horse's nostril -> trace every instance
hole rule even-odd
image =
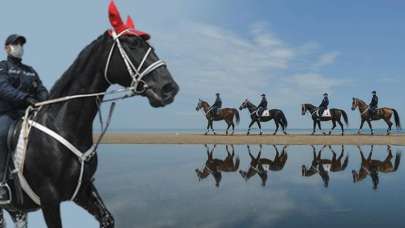
[[[178,88],[177,84],[173,83],[168,83],[164,85],[162,89],[162,93],[165,94],[176,94],[179,88]]]

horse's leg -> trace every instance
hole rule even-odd
[[[329,130],[329,135],[331,135],[333,130],[335,129],[337,125],[336,126],[336,121],[332,119],[332,127],[330,131]]]
[[[216,135],[216,133],[214,129],[213,128],[213,122],[211,119],[210,123],[211,129],[214,135]]]
[[[261,126],[260,120],[257,120],[257,124],[259,128],[260,132],[260,136],[261,135],[263,134]]]
[[[107,209],[95,187],[92,183],[84,186],[75,200],[76,204],[84,209],[94,216],[100,224],[100,228],[113,228],[115,225],[114,219],[111,214]]]
[[[371,131],[371,135],[374,135],[374,132],[372,127],[371,122],[370,120],[367,120],[368,125]]]
[[[360,128],[359,126],[358,134],[360,134],[364,124],[365,120],[363,117],[361,120]]]
[[[232,135],[234,135],[235,125],[232,121]]]
[[[384,119],[385,123],[386,122],[388,126],[387,133],[387,135],[391,135],[390,134],[392,127],[393,123],[388,119]]]
[[[207,129],[205,133],[206,136],[209,132],[210,122],[211,121],[208,121],[207,125]]]
[[[312,135],[314,135],[316,130],[316,124],[317,124],[316,120],[313,120],[313,130]]]
[[[62,228],[61,216],[60,211],[60,202],[58,201],[56,196],[52,196],[52,193],[47,195],[42,195],[41,199],[41,206],[44,218],[48,228]],[[43,199],[44,201],[43,203],[42,201]]]
[[[0,228],[5,228],[6,226],[6,224],[3,213],[3,209],[0,209]]]
[[[341,128],[342,133],[342,137],[344,134],[344,127],[342,122],[340,121],[342,120],[338,120],[338,122]]]
[[[255,122],[256,121],[252,119],[250,124],[249,125],[248,131],[247,134],[248,136],[250,133],[250,131],[252,126]]]
[[[276,128],[274,133],[272,134],[275,135],[276,135],[278,131],[279,127],[279,123],[275,120]]]
[[[18,211],[9,211],[9,213],[15,225],[15,228],[26,228],[28,227],[27,218],[27,213],[22,212]]]
[[[231,124],[227,122],[227,124],[226,135],[228,135],[228,131],[231,126]]]

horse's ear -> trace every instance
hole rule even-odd
[[[126,24],[128,28],[136,29],[135,28],[135,24],[131,16],[129,16],[128,15]]]
[[[123,22],[118,9],[114,1],[115,0],[111,0],[109,6],[108,10],[109,18],[111,24],[114,30],[118,33],[123,32],[121,31],[125,30],[126,26]]]

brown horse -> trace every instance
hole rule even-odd
[[[324,183],[324,187],[328,187],[329,181],[330,179],[329,172],[337,172],[345,170],[348,164],[348,156],[346,156],[342,164],[342,160],[344,155],[344,146],[342,145],[340,154],[338,158],[336,153],[330,145],[329,148],[333,154],[332,159],[322,159],[321,154],[323,150],[327,146],[323,146],[319,151],[317,156],[316,153],[316,148],[312,144],[313,154],[313,158],[312,163],[310,168],[307,168],[304,164],[302,167],[302,175],[307,177],[312,176],[317,173],[320,175]]]
[[[206,178],[207,177],[211,174],[214,178],[215,179],[216,187],[219,187],[222,177],[222,173],[220,172],[236,172],[239,168],[240,160],[237,156],[235,160],[235,154],[233,145],[229,146],[233,149],[231,153],[227,144],[226,147],[227,153],[227,157],[223,160],[215,158],[213,158],[213,153],[216,147],[216,145],[214,145],[211,151],[207,145],[205,145],[206,150],[208,158],[202,171],[198,169],[195,169],[196,174],[199,179],[199,181]]]
[[[341,134],[344,135],[344,129],[343,124],[341,120],[342,116],[347,127],[348,123],[348,119],[347,114],[344,110],[334,108],[330,109],[331,117],[324,117],[318,118],[318,114],[317,114],[319,109],[318,107],[311,104],[302,104],[301,107],[301,114],[304,115],[308,112],[309,112],[313,121],[313,130],[312,135],[314,135],[316,130],[316,125],[318,125],[319,130],[321,130],[321,126],[320,122],[323,121],[332,121],[333,126],[329,132],[329,136],[336,127],[336,122],[340,125],[341,129]]]
[[[358,108],[360,113],[361,119],[361,124],[358,133],[359,135],[363,126],[366,120],[368,124],[371,131],[371,135],[375,134],[374,133],[371,123],[371,121],[381,120],[382,119],[387,123],[388,127],[387,131],[387,135],[389,135],[391,131],[393,123],[391,121],[391,117],[394,116],[394,118],[397,129],[401,128],[400,120],[398,112],[394,109],[385,107],[377,109],[374,115],[370,116],[369,109],[369,107],[365,102],[358,98],[353,98],[352,104],[352,108],[353,112],[357,108]]]
[[[396,172],[400,164],[401,154],[397,153],[395,157],[394,166],[391,161],[393,157],[392,152],[391,146],[387,144],[387,152],[388,152],[387,156],[383,161],[377,160],[372,160],[372,155],[374,147],[373,144],[370,149],[370,153],[366,159],[364,155],[360,146],[358,146],[362,160],[360,168],[358,172],[354,170],[352,171],[353,181],[355,183],[359,182],[365,179],[369,174],[371,178],[373,183],[373,189],[376,190],[378,186],[379,182],[379,178],[378,174],[379,172],[386,173]]]
[[[239,124],[240,120],[240,118],[238,110],[234,108],[227,108],[219,109],[217,113],[216,114],[212,112],[211,112],[209,103],[200,99],[199,100],[196,109],[196,111],[198,111],[202,108],[208,121],[207,130],[205,133],[206,136],[208,134],[210,127],[213,132],[214,136],[216,134],[214,129],[213,128],[213,121],[220,121],[224,120],[227,124],[226,135],[228,135],[228,131],[231,126],[232,126],[232,135],[234,134],[234,130],[235,126],[233,119],[235,118],[236,120],[236,124]]]

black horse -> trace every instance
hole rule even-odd
[[[121,51],[125,51],[128,58],[134,66],[144,66],[141,72],[159,60],[150,45],[146,41],[149,35],[141,33],[128,23],[123,23],[113,2],[110,3],[110,19],[113,29],[104,33],[85,48],[74,62],[53,87],[50,93],[50,99],[79,94],[86,94],[106,91],[111,83],[127,87],[132,86],[134,79],[130,76]],[[32,128],[29,138],[29,142],[24,167],[24,174],[33,191],[40,197],[40,205],[38,205],[26,195],[24,195],[23,203],[19,205],[14,202],[10,207],[6,208],[15,219],[20,217],[33,210],[42,209],[46,224],[50,228],[62,228],[60,205],[63,201],[69,201],[75,190],[80,171],[80,163],[75,155],[62,144],[36,128]],[[103,96],[75,99],[42,107],[34,120],[56,132],[82,151],[88,150],[93,144],[93,121],[98,112],[98,102]],[[104,204],[94,185],[93,180],[97,167],[97,158],[95,154],[85,165],[82,185],[74,202],[94,216],[98,221],[101,227],[114,227],[113,217]],[[162,107],[171,103],[179,90],[178,86],[165,66],[160,66],[143,77],[142,86],[147,85],[146,89],[141,89],[140,95],[148,98],[151,107]],[[128,28],[118,37],[112,38],[112,31],[119,33],[122,28]],[[119,41],[122,49],[115,46]],[[144,54],[150,50],[149,55]]]
[[[313,120],[313,130],[312,135],[314,135],[316,130],[316,125],[318,125],[319,130],[322,130],[321,127],[320,121],[332,121],[333,126],[329,132],[329,136],[336,127],[336,122],[338,122],[341,128],[342,133],[340,134],[344,135],[344,127],[342,122],[341,120],[342,116],[347,127],[348,125],[348,119],[347,114],[344,110],[338,109],[332,108],[334,109],[330,109],[331,117],[321,117],[319,120],[317,112],[319,108],[311,104],[302,104],[301,111],[302,115],[305,115],[307,111],[310,113]]]
[[[284,114],[281,110],[277,109],[273,109],[269,110],[269,114],[270,115],[266,116],[259,117],[257,113],[257,106],[256,106],[248,100],[246,99],[241,105],[239,109],[242,110],[246,108],[249,110],[251,119],[247,133],[248,136],[250,133],[251,126],[256,122],[260,130],[260,135],[262,135],[263,134],[260,121],[261,122],[266,122],[270,121],[274,119],[274,120],[276,127],[275,131],[272,135],[276,135],[278,131],[280,124],[281,126],[284,134],[287,135],[286,131],[287,125],[288,127],[288,122]]]

